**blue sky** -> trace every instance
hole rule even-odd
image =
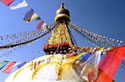
[[[36,26],[38,22],[39,21],[35,21],[35,20],[27,24],[24,20],[23,22],[23,18],[26,12],[27,12],[31,9],[29,8],[33,8],[36,13],[48,24],[50,24],[54,22],[54,19],[56,11],[60,6],[62,2],[64,2],[66,7],[70,12],[71,20],[71,22],[82,27],[83,27],[88,30],[96,33],[102,35],[125,41],[124,34],[125,36],[125,1],[123,0],[25,0],[28,2],[29,6],[29,7],[19,9],[15,10],[10,10],[10,7],[15,5],[23,1],[24,0],[16,0],[8,7],[4,5],[4,4],[0,2],[0,35],[15,34],[23,32],[27,32],[36,29]],[[35,42],[23,47],[24,48],[18,48],[10,54],[1,58],[0,61],[6,60],[13,61],[22,62],[27,61],[31,61],[32,59],[40,57],[40,56],[45,54],[42,50],[43,47],[47,40],[49,36],[50,35],[48,35]],[[125,73],[125,69],[122,68],[121,65],[118,70],[114,79],[117,81],[115,82],[124,82],[125,78],[124,79]],[[76,40],[79,45],[87,46],[91,46],[88,42],[82,39],[79,35],[74,32],[73,33],[73,34]],[[8,76],[10,74],[5,74],[0,71],[0,82],[4,82],[4,81]],[[7,51],[7,50],[3,52],[0,52],[0,54],[8,52]],[[15,71],[17,69],[16,67],[11,71]]]

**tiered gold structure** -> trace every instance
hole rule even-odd
[[[70,34],[68,26],[67,26],[70,21],[70,14],[68,10],[64,8],[64,2],[61,6],[61,8],[57,10],[56,14],[55,21],[57,24],[56,28],[55,28],[54,32],[50,37],[47,43],[44,47],[44,52],[45,50],[46,54],[51,54],[55,53],[58,54],[56,53],[64,54],[68,53],[69,49],[70,49],[70,45],[74,45],[73,44]]]

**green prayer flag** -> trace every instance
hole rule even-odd
[[[10,62],[8,61],[4,61],[0,63],[0,71],[4,66],[5,68],[5,64],[6,65]]]
[[[37,20],[41,20],[41,18],[39,16],[35,19]]]

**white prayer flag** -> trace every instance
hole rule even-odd
[[[18,4],[15,6],[10,7],[11,10],[14,10],[20,8],[27,7],[28,5],[26,1],[24,0],[23,1],[23,2]]]
[[[47,29],[47,24],[45,22],[42,26],[43,31],[46,31]]]

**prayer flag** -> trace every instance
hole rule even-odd
[[[4,67],[10,62],[8,61],[4,61],[0,63],[0,70]]]
[[[39,16],[35,13],[31,16],[32,17],[25,21],[28,23],[37,17]]]
[[[47,26],[45,22],[42,26],[42,28],[45,32],[47,30]]]
[[[97,82],[111,82],[112,81],[119,66],[123,59],[124,57],[125,59],[125,46],[120,46],[122,47],[118,47],[106,52],[106,56],[104,56],[104,57],[101,61],[99,65],[99,67],[101,70],[102,71],[99,76],[97,80]]]
[[[28,5],[26,1],[24,0],[23,1],[23,2],[18,4],[15,6],[10,7],[11,10],[14,10],[20,8],[27,7]]]
[[[41,20],[37,25],[37,30],[40,30],[42,25],[43,25],[44,21]]]
[[[26,62],[25,62],[18,64],[17,67],[20,68],[26,64]]]
[[[41,18],[39,16],[35,19],[37,20],[41,20]]]
[[[98,75],[98,66],[101,59],[101,54],[103,50],[98,50],[100,51],[97,51],[92,55],[90,59],[88,59],[90,64],[92,64],[93,65],[91,69],[88,71],[87,75],[89,82],[93,82],[97,79]]]
[[[83,55],[81,59],[84,61],[87,61],[88,59],[92,54],[93,53],[88,53],[84,55]]]
[[[90,53],[89,52],[88,56],[87,56],[86,55],[85,60],[88,60],[84,62],[80,65],[83,67],[80,73],[80,76],[81,74],[84,78],[88,76],[90,78],[88,78],[90,82],[93,81],[92,82],[95,80],[96,80],[98,73],[98,72],[97,68],[101,58],[101,54],[102,50],[100,51],[98,51],[94,54]],[[88,57],[89,56],[90,54],[90,57]],[[84,61],[84,60],[83,59],[83,61]],[[91,77],[92,76],[94,77]],[[90,81],[90,80],[91,80],[92,81]]]
[[[6,5],[7,6],[8,6],[13,2],[15,1],[13,0],[0,0],[0,1]]]
[[[10,73],[13,67],[16,63],[17,62],[13,62],[9,63],[9,65],[1,72],[8,73],[6,74]]]
[[[108,76],[109,75],[104,72],[102,71],[101,70],[98,76],[96,81],[94,82],[112,82],[112,78]],[[108,67],[107,66],[107,68],[108,68]]]
[[[30,20],[30,19],[34,13],[34,11],[35,10],[31,9],[25,14],[24,19],[24,21]]]
[[[97,50],[95,54],[89,53],[91,54],[87,61],[87,63],[91,64],[92,65],[95,67],[98,65],[101,59],[101,54],[102,50],[98,51]],[[87,57],[86,56],[86,58],[87,58]]]
[[[34,65],[34,69],[36,69],[37,65],[35,64],[37,64],[35,60]]]

